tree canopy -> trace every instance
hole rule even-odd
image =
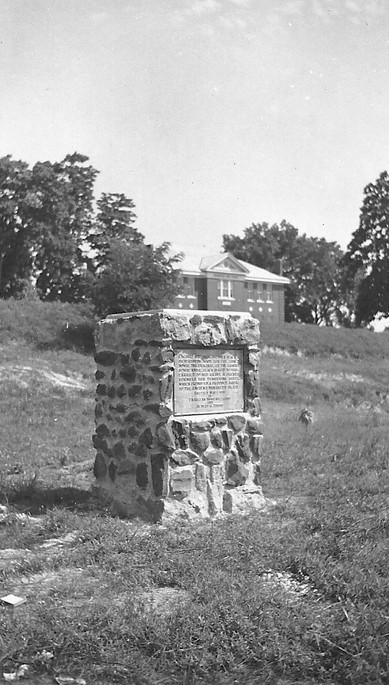
[[[88,157],[75,152],[59,162],[37,162],[31,170],[25,162],[12,160],[11,156],[0,158],[0,297],[16,295],[34,281],[40,299],[80,302],[90,299],[95,305],[96,311],[101,314],[163,306],[171,303],[177,291],[175,272],[176,258],[169,256],[169,243],[164,243],[157,247],[145,244],[144,237],[134,225],[136,219],[134,202],[121,193],[103,193],[95,204],[94,185],[98,172],[89,163]]]
[[[284,275],[290,279],[290,283],[285,290],[285,317],[287,321],[332,325],[344,319],[345,298],[340,263],[343,253],[337,242],[329,242],[322,238],[315,238],[299,234],[298,229],[283,220],[280,224],[256,223],[245,229],[243,237],[232,235],[223,235],[223,249],[232,253],[238,258],[276,273],[281,261]]]
[[[360,213],[359,227],[353,234],[342,261],[345,271],[347,283],[350,290],[355,292],[355,325],[367,324],[377,317],[389,317],[389,177],[388,172],[384,171],[375,182],[367,185],[364,189],[364,198]]]

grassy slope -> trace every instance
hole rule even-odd
[[[329,356],[328,330],[286,326],[283,330],[264,330],[263,341],[269,346],[310,350],[309,358],[268,353],[263,355],[262,378],[265,442],[262,464],[264,492],[278,503],[268,513],[193,524],[182,523],[172,528],[146,527],[112,518],[87,495],[84,474],[92,464],[93,359],[71,350],[38,350],[15,332],[13,344],[2,339],[0,367],[0,448],[3,468],[0,483],[3,502],[11,502],[0,526],[0,595],[13,592],[28,596],[28,602],[12,612],[0,606],[0,663],[8,673],[24,662],[34,671],[47,674],[49,683],[54,675],[82,675],[88,683],[260,683],[347,683],[358,685],[388,682],[389,590],[387,561],[389,474],[386,391],[389,375],[385,354],[386,335],[345,331],[331,331],[333,351],[343,358]],[[309,405],[315,412],[316,422],[306,430],[296,419],[303,406]],[[41,310],[38,344],[41,348],[46,314]],[[170,611],[155,599],[169,591]],[[33,518],[17,513],[30,510],[45,512]],[[369,343],[380,340],[369,354]]]

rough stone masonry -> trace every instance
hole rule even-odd
[[[113,511],[126,516],[136,516],[159,522],[172,516],[206,517],[225,512],[231,513],[251,507],[261,508],[266,504],[260,484],[260,458],[262,435],[259,393],[259,322],[248,314],[173,310],[160,310],[109,316],[99,323],[96,332],[96,430],[93,439],[96,455],[94,471],[99,491],[111,501]]]

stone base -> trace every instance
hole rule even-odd
[[[158,500],[153,499],[145,500],[141,498],[114,497],[111,492],[103,487],[95,487],[100,499],[110,508],[111,514],[125,518],[139,518],[145,522],[159,523],[168,522],[174,519],[188,520],[213,518],[225,514],[245,514],[255,510],[262,510],[275,503],[264,497],[261,487],[253,485],[224,489],[220,508],[214,509],[214,498],[206,499],[203,494],[194,492],[182,499],[172,497]]]

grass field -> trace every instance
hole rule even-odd
[[[91,356],[45,343],[46,322],[36,329],[35,339],[18,333],[11,309],[9,335],[0,335],[0,458],[0,596],[12,593],[28,598],[16,609],[0,605],[0,673],[14,674],[24,664],[33,683],[55,683],[55,677],[71,676],[92,683],[133,683],[145,685],[244,684],[385,684],[389,682],[389,572],[388,568],[389,498],[389,336],[362,331],[329,331],[305,326],[263,330],[265,353],[262,360],[262,393],[265,433],[262,480],[265,495],[276,503],[265,512],[198,523],[179,522],[174,527],[152,526],[111,518],[90,491],[93,448],[94,363]],[[296,419],[304,406],[315,412],[315,423],[306,428]],[[57,338],[53,327],[50,340]]]

